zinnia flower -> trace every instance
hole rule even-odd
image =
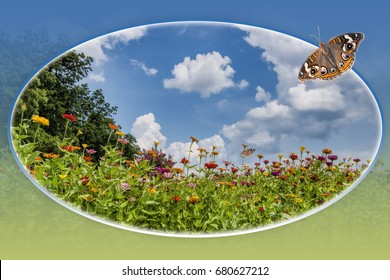
[[[183,199],[179,196],[175,195],[176,196],[172,196],[171,200],[174,202],[179,202]]]
[[[49,120],[43,117],[37,116],[39,115],[35,115],[32,117],[32,121],[36,123],[43,124],[41,125],[49,126]]]
[[[199,202],[199,196],[193,196],[189,198],[189,202],[194,204]]]
[[[110,126],[108,127],[114,130],[118,130],[120,128],[118,126],[112,123],[111,123],[107,125]]]
[[[93,149],[87,149],[85,150],[87,154],[91,155],[96,153],[97,151]]]
[[[71,114],[64,114],[63,113],[62,118],[69,120],[71,122],[76,122],[77,118]]]
[[[190,136],[192,142],[194,142],[198,143],[200,141],[198,139],[192,136]]]
[[[119,136],[124,136],[125,134],[125,133],[120,131],[116,131],[115,134],[117,134]]]
[[[217,164],[213,162],[208,162],[210,163],[205,163],[204,166],[209,169],[214,169],[218,167],[218,164]]]
[[[130,141],[126,139],[122,138],[118,139],[118,142],[124,145],[128,144]]]
[[[329,160],[334,161],[338,159],[338,156],[336,155],[329,155],[328,158]]]
[[[130,189],[130,185],[126,182],[122,182],[124,183],[121,183],[121,187],[123,191],[129,190]]]

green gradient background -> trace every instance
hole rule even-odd
[[[370,173],[353,191],[336,203],[316,214],[296,222],[276,228],[260,232],[230,237],[198,239],[164,237],[140,234],[108,226],[83,217],[54,202],[34,186],[24,175],[13,158],[1,145],[6,157],[0,157],[0,259],[219,259],[390,259],[390,176],[385,172],[378,174]],[[13,31],[12,20],[24,22],[14,30],[20,30],[40,22],[46,15],[62,13],[58,18],[51,16],[51,20],[44,21],[51,29],[65,22],[62,31],[79,32],[73,41],[89,39],[108,32],[126,27],[164,21],[187,20],[211,20],[230,21],[288,31],[292,34],[311,34],[319,22],[315,21],[320,15],[310,13],[315,8],[311,2],[310,9],[304,5],[279,10],[280,3],[275,4],[277,10],[270,4],[263,8],[261,14],[246,1],[241,1],[223,8],[219,5],[211,5],[211,1],[197,1],[195,5],[189,6],[187,2],[166,8],[166,2],[160,2],[165,7],[157,7],[148,1],[144,1],[136,7],[116,8],[115,13],[112,2],[110,7],[94,5],[82,25],[79,19],[84,15],[77,13],[62,12],[53,4],[44,6],[25,9],[24,14],[19,12],[20,7],[18,2],[12,9],[0,11],[3,22],[8,20],[11,24],[2,27]],[[369,48],[379,46],[374,36],[368,37],[365,43],[367,50],[365,55],[361,50],[357,67],[369,81],[382,106],[384,121],[389,119],[387,112],[390,106],[386,92],[389,80],[377,78],[377,74],[367,63],[359,65],[359,61],[372,61],[366,59],[371,52]],[[383,18],[378,13],[385,13],[386,9],[357,6],[347,2],[348,9],[353,8],[356,15],[365,12],[370,20],[350,21],[343,23],[343,28],[336,22],[331,25],[322,27],[328,34],[333,35],[342,30],[348,29],[360,31],[367,24],[383,27]],[[385,134],[381,157],[387,165],[390,161],[390,149]],[[323,13],[328,12],[333,13],[337,3],[321,8]],[[375,62],[379,69],[387,69],[383,61]],[[273,14],[274,10],[283,14],[277,16]],[[4,127],[0,127],[2,135],[5,131]],[[84,13],[85,6],[79,9]],[[208,5],[206,11],[202,5]],[[18,14],[15,20],[12,14]],[[80,1],[76,5],[83,5]]]
[[[348,195],[338,202],[318,213],[299,221],[280,227],[260,232],[230,237],[199,239],[164,237],[141,234],[111,227],[85,218],[63,207],[50,199],[40,191],[15,167],[11,167],[7,170],[2,170],[1,183],[0,252],[0,259],[206,259],[386,259],[390,258],[390,215],[390,205],[388,199],[390,194],[389,181],[386,177],[369,174],[363,182]]]

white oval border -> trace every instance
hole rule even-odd
[[[336,197],[324,204],[316,208],[306,212],[289,220],[284,221],[248,230],[236,231],[231,231],[220,233],[190,233],[186,234],[180,233],[158,231],[142,229],[121,224],[88,214],[59,199],[46,189],[39,184],[26,170],[17,155],[12,143],[11,126],[12,118],[16,103],[23,92],[30,82],[44,67],[78,46],[88,42],[110,34],[130,29],[171,25],[212,25],[244,27],[248,28],[261,29],[279,33],[285,36],[289,36],[302,41],[308,44],[312,45],[302,39],[277,31],[265,28],[249,25],[230,22],[206,21],[174,21],[172,22],[165,22],[142,25],[118,30],[95,37],[76,45],[60,54],[41,66],[37,72],[27,79],[27,81],[18,92],[18,94],[14,99],[8,118],[8,138],[10,149],[18,165],[28,179],[41,191],[50,198],[62,206],[84,217],[109,226],[133,232],[151,235],[170,237],[191,238],[207,238],[224,237],[241,235],[263,231],[292,223],[298,221],[321,211],[338,201],[354,189],[366,176],[374,165],[379,155],[383,140],[383,133],[384,127],[382,111],[377,98],[369,86],[357,72],[356,70],[351,69],[360,81],[371,94],[375,102],[378,113],[379,120],[381,124],[379,133],[380,135],[378,141],[374,159],[370,163],[368,167],[354,184],[350,186]]]

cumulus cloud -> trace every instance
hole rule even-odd
[[[146,75],[151,76],[156,75],[158,72],[158,70],[154,68],[150,68],[146,66],[144,62],[136,60],[137,59],[131,59],[130,62],[131,64],[136,66],[143,70],[144,71]]]
[[[149,149],[154,146],[154,142],[159,142],[161,146],[164,146],[167,140],[167,139],[161,132],[161,128],[160,124],[156,122],[155,117],[153,113],[149,113],[138,117],[132,125],[131,134],[136,138],[138,146],[142,149]]]
[[[121,43],[126,44],[133,40],[138,40],[147,34],[147,27],[138,27],[136,28],[132,28],[115,32],[105,35],[84,43],[73,49],[78,52],[82,52],[89,56],[94,57],[94,62],[96,66],[100,66],[109,60],[108,56],[105,52],[105,49],[110,50],[112,49]]]
[[[149,149],[154,146],[154,142],[156,141],[160,143],[159,145],[164,153],[171,155],[174,161],[180,162],[183,157],[188,157],[191,142],[179,142],[179,141],[168,143],[168,140],[166,136],[161,133],[161,126],[155,118],[154,113],[149,113],[144,115],[137,117],[132,126],[131,133],[135,138],[138,146],[142,149]],[[199,153],[198,148],[204,148],[211,152],[213,146],[217,147],[216,150],[219,154],[219,158],[223,158],[227,156],[224,139],[220,135],[216,134],[208,138],[200,139],[198,143],[194,142],[191,148],[191,164],[197,164],[199,160]]]
[[[258,86],[256,87],[256,91],[255,100],[258,102],[263,102],[261,101],[268,102],[271,100],[271,95],[270,93],[265,91],[262,87]]]
[[[88,79],[93,81],[96,82],[105,82],[104,71],[102,70],[99,72],[93,71],[88,75]]]
[[[186,142],[176,142],[170,143],[167,147],[163,149],[164,152],[171,155],[174,161],[179,162],[184,157],[188,158],[189,151],[191,146],[191,151],[190,164],[193,165],[199,163],[199,153],[198,149],[203,148],[210,152],[215,145],[217,153],[219,153],[217,159],[224,159],[228,156],[226,152],[225,143],[223,139],[220,135],[216,134],[212,136],[201,140],[197,143],[193,143],[192,146],[190,141]]]
[[[235,86],[242,88],[248,86],[248,81],[243,80],[236,85],[233,78],[235,71],[230,65],[232,60],[227,56],[222,56],[217,50],[206,54],[197,54],[194,60],[189,57],[185,57],[181,63],[175,65],[172,71],[173,78],[163,80],[164,88],[173,89],[177,89],[183,92],[199,92],[202,97],[206,98],[212,95],[220,92],[224,89],[230,88]]]
[[[245,80],[241,80],[237,85],[238,88],[241,89],[247,88],[249,86],[249,82]]]
[[[255,101],[262,102],[260,106],[251,108],[243,118],[231,124],[225,124],[221,130],[221,134],[228,139],[227,149],[233,153],[238,153],[242,148],[243,142],[259,149],[265,153],[277,153],[286,139],[314,139],[318,141],[325,141],[332,137],[336,137],[342,129],[361,122],[373,119],[372,111],[363,109],[370,106],[371,101],[367,91],[361,90],[362,84],[358,82],[356,76],[351,72],[345,74],[341,77],[331,81],[315,81],[304,83],[298,82],[298,71],[302,64],[315,47],[297,39],[280,33],[248,27],[241,27],[247,33],[244,39],[251,46],[258,49],[263,59],[277,75],[276,95],[272,96],[259,85],[256,89]]]

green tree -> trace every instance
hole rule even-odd
[[[91,66],[93,59],[82,53],[77,53],[74,51],[70,51],[53,62],[40,71],[32,80],[25,89],[17,104],[13,119],[13,126],[17,125],[20,121],[22,116],[22,103],[25,108],[23,114],[23,118],[31,118],[34,114],[49,119],[51,125],[42,127],[38,136],[39,141],[37,149],[46,152],[59,152],[58,142],[64,137],[65,131],[67,135],[76,135],[79,131],[83,132],[75,139],[76,143],[71,143],[80,145],[84,143],[98,152],[93,156],[98,158],[105,153],[100,147],[107,144],[111,130],[107,124],[115,123],[113,116],[117,113],[117,106],[112,106],[106,102],[101,88],[91,92],[87,84],[81,83],[91,70]],[[123,137],[130,141],[125,151],[125,156],[130,157],[139,149],[135,144],[135,138],[128,134]],[[63,118],[63,114],[71,114],[77,118],[76,122],[70,122]],[[110,144],[115,145],[117,137],[110,137]],[[33,127],[29,133],[32,138],[35,131]]]

